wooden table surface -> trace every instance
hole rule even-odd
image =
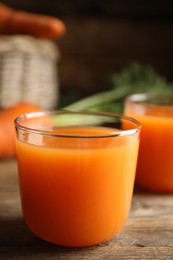
[[[65,248],[53,245],[39,239],[32,234],[25,225],[22,215],[20,204],[18,185],[17,169],[16,162],[13,160],[0,162],[0,259],[4,260],[8,259],[21,260],[57,259],[73,260],[84,259],[140,259],[138,260],[145,259],[173,259],[173,195],[159,195],[136,191],[134,193],[131,210],[127,223],[120,233],[110,241],[94,247],[90,247],[82,249],[73,249]]]

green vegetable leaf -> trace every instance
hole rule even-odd
[[[173,83],[168,83],[165,78],[157,74],[153,68],[150,66],[141,67],[138,63],[132,63],[129,67],[125,68],[122,72],[118,73],[114,73],[114,74],[110,76],[110,85],[111,89],[107,91],[101,92],[91,96],[85,98],[64,107],[64,109],[71,110],[82,110],[101,111],[119,113],[123,113],[123,102],[126,96],[136,93],[173,93]]]

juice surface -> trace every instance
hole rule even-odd
[[[142,123],[141,137],[137,169],[136,182],[141,186],[155,192],[173,192],[173,118],[169,117],[165,115],[158,116],[150,115],[138,115],[131,113],[127,111],[126,115],[127,114]]]
[[[94,245],[109,239],[121,229],[127,218],[130,207],[134,181],[139,141],[131,135],[131,139],[128,137],[118,137],[102,139],[94,138],[90,139],[80,138],[55,138],[52,142],[50,137],[43,137],[41,146],[22,142],[18,140],[16,142],[20,187],[23,211],[26,222],[32,231],[41,238],[54,243],[65,246],[85,246]],[[106,135],[111,129],[99,128],[80,128],[80,136],[86,134],[89,135]],[[75,128],[72,129],[68,128],[66,134],[73,132],[75,135]],[[79,128],[76,128],[77,136],[79,132]],[[54,132],[60,131],[55,129]],[[34,139],[38,138],[35,135]]]

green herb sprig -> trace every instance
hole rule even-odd
[[[134,63],[119,73],[114,73],[110,78],[110,83],[111,89],[107,91],[101,92],[85,98],[68,105],[64,107],[64,109],[71,110],[79,110],[102,111],[109,112],[122,113],[123,111],[123,102],[126,96],[136,93],[159,93],[157,94],[166,93],[173,93],[173,83],[168,83],[165,78],[157,74],[154,69],[150,66],[142,66],[137,63]]]

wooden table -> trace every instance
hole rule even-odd
[[[72,249],[56,246],[43,241],[35,237],[28,229],[24,223],[20,206],[20,202],[18,186],[17,169],[15,160],[0,162],[0,259],[4,260],[8,259],[21,260],[57,259],[74,260],[83,259],[118,259],[140,259],[138,260],[147,259],[173,259],[173,195],[158,195],[141,192],[135,192],[133,198],[131,210],[127,223],[121,233],[108,242],[94,247],[79,249]]]

